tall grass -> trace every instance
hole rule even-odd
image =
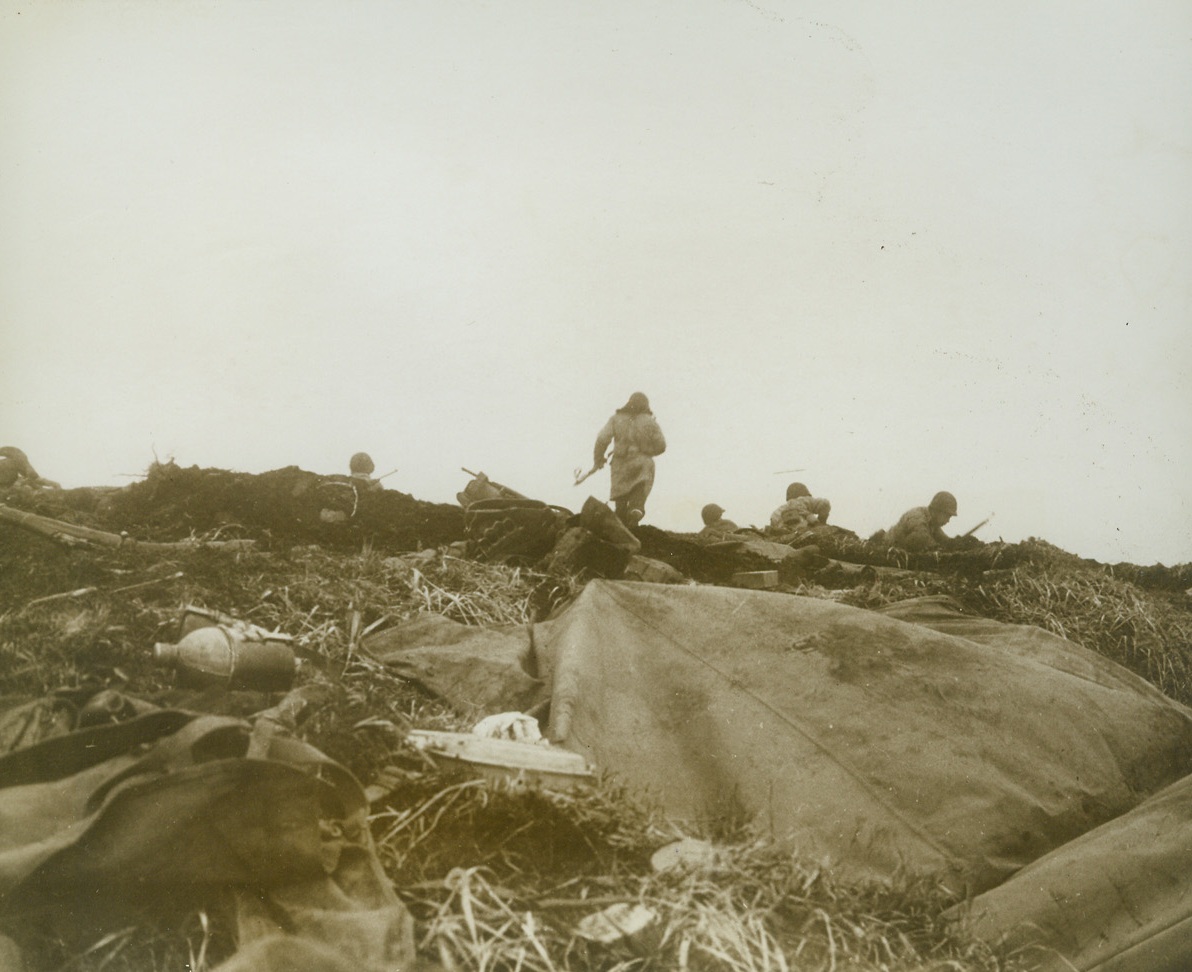
[[[977,613],[999,620],[1035,625],[1101,653],[1147,679],[1172,698],[1192,706],[1192,613],[1172,601],[1183,596],[1144,591],[1105,572],[1047,566],[1033,569],[1019,568],[985,582],[969,593],[965,600]]]
[[[1021,545],[1025,553],[1018,566],[1005,570],[987,571],[974,577],[920,572],[880,576],[875,583],[843,591],[823,591],[808,585],[799,593],[827,597],[856,607],[877,608],[899,600],[933,594],[948,594],[973,614],[1009,623],[1034,625],[1109,657],[1154,684],[1169,697],[1192,706],[1192,599],[1186,593],[1142,588],[1116,575],[1121,572],[1074,556],[1037,539]]]
[[[537,970],[541,972],[584,972],[617,969],[755,972],[802,969],[898,972],[951,969],[957,972],[991,972],[1014,967],[986,947],[960,938],[939,918],[949,899],[931,883],[897,880],[885,885],[842,885],[834,882],[828,869],[795,859],[765,841],[717,846],[712,864],[654,872],[631,856],[616,867],[578,868],[572,876],[528,872],[490,855],[490,865],[454,866],[439,878],[409,888],[422,933],[420,947],[451,970]],[[646,919],[643,928],[612,942],[592,941],[581,933],[583,921],[614,906],[633,907]],[[449,826],[455,835],[463,822],[486,835],[494,803],[491,794],[456,808]],[[595,863],[615,850],[604,846],[598,830],[586,830],[586,848]]]

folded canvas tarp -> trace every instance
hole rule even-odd
[[[422,614],[394,628],[382,630],[363,639],[362,648],[395,673],[447,702],[465,717],[476,719],[501,711],[530,709],[546,695],[544,685],[526,670],[532,663],[529,640],[526,628],[481,628],[462,624],[435,614]]]
[[[242,720],[161,709],[126,721],[57,735],[0,757],[0,928],[16,939],[30,922],[101,929],[154,903],[178,908],[205,906],[218,895],[236,901],[238,943],[251,949],[231,967],[294,972],[333,968],[322,959],[330,950],[349,968],[388,972],[413,966],[412,920],[379,866],[367,824],[368,806],[359,783],[342,767],[311,747],[275,732],[261,720],[253,731]]]
[[[1192,969],[1192,779],[1191,775],[1155,795],[1132,810],[1033,862],[1001,885],[981,895],[957,912],[970,933],[1015,955],[1030,968],[1046,972],[1181,972]]]
[[[1043,662],[1052,668],[1078,677],[1111,683],[1117,681],[1135,685],[1150,693],[1155,691],[1149,684],[1099,653],[1083,649],[1070,641],[1036,626],[1004,623],[964,614],[954,600],[946,596],[939,595],[900,601],[880,609],[881,614],[984,645],[997,648],[1002,652],[1026,659]]]
[[[750,822],[803,854],[829,859],[846,875],[884,878],[900,870],[938,875],[958,891],[981,892],[1053,849],[1136,806],[1140,801],[1192,771],[1192,712],[1125,670],[1074,644],[1032,629],[981,622],[982,640],[822,600],[756,591],[596,581],[559,617],[535,626],[533,640],[538,672],[551,689],[550,736],[658,800],[673,815],[713,827]],[[937,601],[925,605],[937,623],[970,621]]]

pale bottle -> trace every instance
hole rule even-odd
[[[177,644],[157,643],[154,649],[155,660],[176,670],[179,684],[194,687],[221,686],[230,689],[245,689],[261,691],[284,691],[291,687],[297,668],[297,661],[291,647],[285,641],[262,639],[247,639],[234,628],[222,624],[198,628],[189,632]]]

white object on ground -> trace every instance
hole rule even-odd
[[[619,903],[581,919],[576,928],[576,934],[588,941],[601,944],[611,944],[637,935],[656,921],[658,915],[651,909],[641,904]]]
[[[651,865],[654,871],[659,872],[676,868],[686,868],[696,870],[712,869],[720,862],[720,853],[713,845],[706,841],[693,838],[684,838],[662,847],[651,856]]]
[[[472,734],[484,738],[495,738],[527,743],[545,743],[537,719],[520,712],[506,712],[488,716],[480,720],[471,730]]]

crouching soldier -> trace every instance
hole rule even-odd
[[[770,523],[771,531],[775,534],[792,538],[796,538],[819,526],[826,524],[832,507],[827,499],[812,496],[807,486],[799,481],[789,485],[786,492],[786,501],[772,513]]]
[[[739,529],[738,525],[724,517],[725,510],[717,504],[711,503],[704,506],[701,512],[701,516],[704,526],[698,534],[703,539],[720,539],[729,535],[737,533]]]
[[[350,478],[353,484],[369,489],[378,489],[382,488],[379,480],[374,478],[375,464],[369,454],[364,452],[357,452],[351,456],[349,462]]]
[[[61,488],[59,484],[41,477],[32,466],[24,452],[16,447],[6,446],[0,448],[0,488],[6,489],[19,483],[32,487]]]
[[[884,543],[911,552],[925,552],[955,545],[955,540],[943,533],[942,527],[957,514],[957,501],[950,492],[942,491],[936,494],[927,506],[913,508],[904,513],[895,525],[885,532]]]

